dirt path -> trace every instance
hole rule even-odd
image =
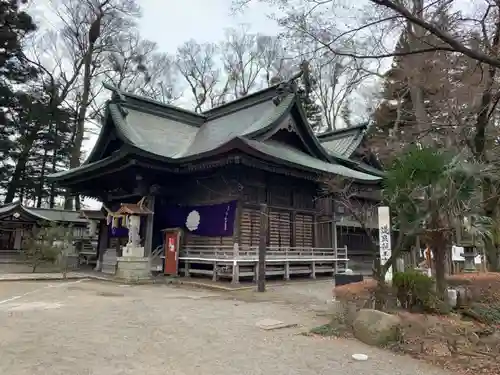
[[[156,285],[127,287],[109,283],[82,281],[64,283],[0,282],[0,354],[0,373],[14,375],[60,374],[111,375],[119,374],[220,375],[232,374],[316,375],[341,373],[347,375],[419,375],[447,375],[445,372],[414,360],[369,347],[352,340],[326,339],[304,336],[299,334],[324,321],[309,309],[314,305],[319,305],[328,299],[321,290],[329,290],[330,286],[310,284],[294,290],[287,287],[270,291],[265,298],[261,296],[254,298],[251,293],[230,296],[212,292]],[[299,327],[273,331],[262,331],[255,326],[256,322],[267,317],[291,323],[298,323]],[[366,353],[371,358],[365,362],[354,362],[351,358],[352,353]]]

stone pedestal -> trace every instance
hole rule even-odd
[[[124,256],[117,258],[117,270],[115,276],[126,281],[131,282],[135,282],[149,279],[151,275],[150,264],[148,257],[136,257]]]
[[[470,255],[468,254],[464,254],[464,260],[465,258],[464,267],[464,273],[473,273],[477,272],[477,269],[475,263],[475,259],[476,255],[474,254]]]
[[[116,270],[117,258],[116,249],[112,248],[106,250],[103,256],[101,267],[101,271],[106,274],[113,275],[115,275]]]
[[[463,245],[464,253],[463,251],[464,263],[464,272],[466,273],[470,273],[477,272],[477,270],[475,264],[475,259],[477,255],[477,252],[475,246],[470,244],[465,244],[467,245]]]
[[[144,247],[139,247],[127,245],[123,247],[122,256],[123,257],[130,257],[143,258],[145,253],[145,251]]]

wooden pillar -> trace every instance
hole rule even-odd
[[[312,261],[311,268],[311,273],[310,277],[313,279],[316,279],[316,262],[314,261]]]
[[[232,276],[232,284],[238,284],[239,282],[239,265],[237,261],[233,261]]]
[[[144,251],[144,257],[149,257],[154,249],[152,249],[153,243],[153,226],[154,222],[155,202],[155,197],[156,196],[152,195],[147,198],[147,208],[153,212],[152,214],[148,215],[147,214],[145,228]]]
[[[319,217],[318,215],[314,215],[313,218],[313,230],[312,237],[313,235],[312,243],[313,248],[318,247],[318,227]],[[311,252],[314,253],[314,251]]]
[[[288,261],[289,260],[285,261],[284,270],[284,280],[288,281],[289,279],[290,281],[290,265]]]
[[[215,283],[216,282],[218,278],[217,275],[217,261],[214,261],[213,264],[213,272],[212,279]]]
[[[97,250],[97,261],[95,269],[97,271],[102,271],[102,267],[103,257],[108,245],[109,238],[108,227],[106,220],[100,220],[99,225],[99,232]]]
[[[337,227],[336,220],[333,220],[331,224],[332,224],[331,231],[332,231],[332,235],[331,237],[332,243],[331,245],[334,250],[335,250],[334,253],[336,253],[336,250],[338,246],[337,233]]]
[[[260,236],[258,258],[258,279],[257,281],[258,285],[257,292],[265,292],[266,251],[268,226],[269,219],[267,213],[267,204],[260,204]]]
[[[238,262],[239,254],[239,247],[238,243],[234,243],[233,248],[233,260],[232,277],[232,281],[230,281],[234,284],[238,284],[239,282],[239,266]]]
[[[16,228],[14,234],[15,234],[14,241],[13,250],[22,250],[22,233],[23,229],[21,228]]]
[[[235,215],[234,229],[233,236],[233,244],[238,244],[238,246],[241,245],[241,220],[243,209],[242,205],[243,207],[242,199],[238,198],[236,210]]]

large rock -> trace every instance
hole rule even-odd
[[[400,317],[388,314],[377,310],[367,309],[362,309],[358,312],[353,324],[353,331],[356,338],[365,343],[371,345],[384,345],[391,341],[397,340],[401,323]]]

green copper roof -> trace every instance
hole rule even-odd
[[[245,140],[246,143],[256,150],[273,157],[279,159],[286,161],[298,167],[305,167],[316,171],[320,173],[330,173],[348,178],[365,181],[376,181],[380,180],[380,177],[354,170],[341,165],[326,162],[313,157],[297,149],[285,144],[279,142],[273,141],[260,142],[251,140]]]
[[[87,223],[87,219],[82,218],[79,211],[74,211],[54,209],[38,208],[27,207],[23,205],[16,201],[6,205],[0,207],[0,215],[7,215],[15,213],[15,212],[24,213],[37,220],[60,222],[65,222],[75,224],[81,224],[83,225]]]
[[[333,154],[337,154],[350,158],[360,144],[363,139],[367,127],[366,123],[362,125],[348,128],[339,129],[318,135],[318,137],[323,147]]]
[[[291,93],[280,97],[279,104],[275,105],[276,86],[200,114],[183,110],[176,111],[175,107],[166,105],[119,92],[115,88],[113,98],[107,105],[108,116],[95,149],[91,152],[92,158],[80,167],[48,176],[53,180],[70,180],[77,176],[82,176],[94,170],[103,170],[112,165],[133,162],[134,154],[141,153],[173,166],[202,159],[234,148],[244,152],[254,150],[267,157],[272,157],[274,163],[282,163],[321,173],[330,173],[367,181],[376,181],[380,178],[349,158],[361,141],[364,128],[351,128],[347,131],[339,131],[316,137],[307,123],[304,112],[295,94]],[[293,116],[295,131],[304,144],[305,152],[286,144],[273,142],[273,136],[282,126],[286,116]],[[108,143],[105,139],[114,135],[125,144],[110,156],[103,158]]]
[[[176,120],[157,116],[132,109],[127,108],[127,113],[126,117],[122,116],[117,104],[109,104],[110,113],[121,136],[125,138],[131,145],[154,154],[169,158],[175,158],[184,153],[193,141],[199,128]]]
[[[189,156],[194,155],[214,149],[236,137],[246,136],[250,136],[254,133],[264,130],[273,125],[280,120],[290,106],[294,96],[290,95],[277,106],[270,100],[265,101],[255,105],[227,115],[213,119],[209,119],[200,129],[193,142],[188,149],[182,156]]]
[[[117,104],[110,104],[109,108],[114,121],[120,134],[133,146],[156,155],[172,159],[177,159],[198,154],[212,150],[236,137],[249,135],[273,125],[287,110],[291,104],[294,96],[289,94],[278,106],[273,104],[272,100],[268,100],[219,117],[210,118],[200,127],[184,123],[170,118],[157,116],[125,107],[128,113],[123,117]]]

